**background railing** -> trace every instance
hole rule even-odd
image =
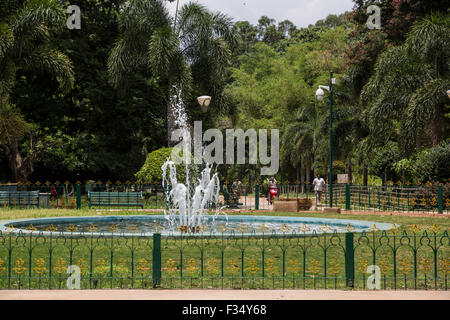
[[[339,184],[333,185],[333,207],[340,207],[347,210],[368,211],[395,211],[437,213],[448,213],[450,209],[450,184],[427,183],[423,185],[404,185],[398,184],[382,186],[368,186]],[[92,191],[111,192],[109,191],[130,192],[143,191],[144,209],[166,209],[164,190],[160,183],[144,184],[136,182],[107,182],[71,183],[67,181],[63,183],[57,181],[53,183],[47,182],[37,182],[33,183],[0,183],[0,191],[40,191],[40,207],[47,208],[79,208],[88,206],[87,192]],[[236,188],[231,184],[225,184],[221,187],[228,192],[237,194],[239,198],[239,208],[245,210],[269,210],[274,209],[268,199],[269,187],[264,185],[246,185]],[[277,200],[284,199],[311,199],[311,203],[315,206],[315,196],[313,186],[309,184],[279,184]],[[328,184],[322,194],[322,206],[329,206]],[[232,204],[227,202],[222,192],[220,198],[220,205],[224,206]],[[13,200],[11,206],[19,206]],[[3,204],[5,208],[9,204]]]
[[[163,236],[157,234],[146,238],[130,226],[131,235],[119,234],[112,224],[110,233],[96,234],[94,225],[81,235],[75,227],[69,225],[65,234],[50,227],[48,236],[36,231],[29,234],[12,232],[13,227],[0,234],[0,288],[17,289],[33,289],[37,288],[64,289],[68,278],[67,270],[70,265],[77,265],[81,271],[81,289],[117,288],[230,288],[241,289],[260,288],[341,289],[346,288],[367,289],[368,265],[377,265],[381,270],[381,289],[426,289],[447,290],[447,279],[450,268],[449,234],[435,227],[431,230],[425,231],[415,228],[401,232],[397,229],[379,232],[374,225],[370,233],[327,233],[327,226],[323,226],[323,234],[304,234],[305,226],[297,230],[283,227],[275,232],[268,232],[258,235],[244,236],[245,231],[232,233],[224,229],[222,233],[197,235]]]

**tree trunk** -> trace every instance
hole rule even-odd
[[[311,183],[311,165],[309,162],[306,167],[306,183],[309,184]]]
[[[352,184],[352,161],[351,156],[349,156],[348,161],[348,183],[351,184]]]
[[[440,143],[441,142],[442,134],[442,122],[440,108],[435,106],[433,114],[433,118],[429,126],[430,137],[431,143],[433,147]]]
[[[23,158],[19,151],[19,148],[17,140],[11,142],[9,147],[5,148],[5,153],[7,157],[9,164],[12,176],[15,182],[21,181],[19,182],[25,183],[28,179],[31,174],[34,170],[33,163],[33,157],[28,157],[24,159]]]
[[[363,171],[363,185],[366,186],[368,185],[368,168],[366,164],[364,164]]]
[[[301,176],[300,181],[301,179],[301,193],[305,193],[305,168],[302,162],[300,170],[301,171],[301,175],[299,176]]]

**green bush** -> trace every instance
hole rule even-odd
[[[157,182],[159,183],[162,179],[162,166],[169,158],[173,161],[176,159],[171,159],[173,148],[162,148],[152,152],[148,155],[146,160],[140,171],[136,173],[136,176],[140,182],[147,183],[153,183]],[[177,173],[177,177],[179,181],[185,181],[185,164],[181,163],[176,165]],[[191,162],[190,169],[191,181],[197,177],[197,169],[193,162],[193,158],[191,157],[192,161]],[[178,153],[180,157],[183,157],[183,153],[180,149]]]
[[[450,177],[450,139],[439,144],[432,148],[424,150],[417,155],[417,159],[415,160],[413,165],[415,174],[417,178],[421,181],[449,181]]]

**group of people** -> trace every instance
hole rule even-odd
[[[312,184],[313,184],[316,200],[316,206],[321,206],[321,200],[322,196],[326,183],[324,179],[322,178],[320,174],[317,174],[316,178],[314,179]],[[243,186],[241,181],[239,179],[235,179],[232,186],[232,190],[235,195],[239,198],[240,198],[242,191]],[[269,188],[277,188],[277,182],[275,178],[271,177],[269,180]]]

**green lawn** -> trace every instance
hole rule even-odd
[[[273,237],[269,235],[248,237],[237,236],[230,238],[220,236],[196,238],[184,237],[183,239],[167,237],[162,238],[161,248],[162,288],[333,288],[346,289],[344,251],[346,247],[346,234],[325,234],[317,236]],[[125,237],[116,234],[112,237],[95,237],[88,234],[84,237],[54,235],[51,239],[40,236],[14,236],[5,233],[0,236],[0,288],[65,288],[67,266],[74,263],[82,269],[82,288],[152,288],[153,238],[139,236]],[[382,269],[382,287],[387,289],[426,288],[446,289],[450,252],[448,235],[443,232],[449,230],[448,218],[385,216],[362,216],[319,213],[264,213],[252,212],[247,215],[269,215],[338,218],[400,224],[402,230],[390,231],[385,236],[380,232],[364,234],[354,234],[354,246],[355,288],[362,289],[366,287],[366,268],[373,263]],[[1,209],[0,219],[69,216],[99,216],[95,210],[11,210]],[[150,214],[136,211],[109,212],[105,210],[101,215],[131,214]],[[440,230],[434,233],[433,224]]]

